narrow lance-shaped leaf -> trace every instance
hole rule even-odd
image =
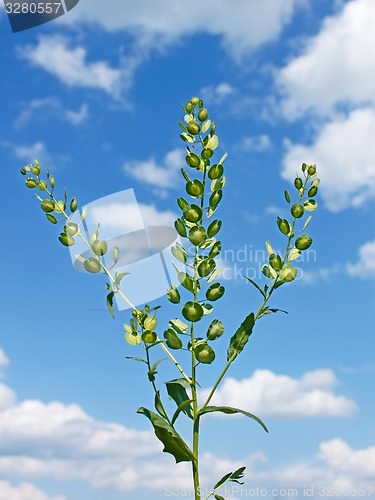
[[[173,455],[177,463],[184,461],[194,462],[195,458],[191,450],[174,428],[160,416],[149,410],[146,408],[142,407],[136,412],[146,416],[153,425],[155,434],[162,443],[163,443],[164,447],[163,451]]]
[[[263,429],[267,432],[268,432],[266,425],[262,422],[263,421],[253,414],[241,409],[225,406],[207,406],[203,408],[197,414],[202,415],[206,413],[219,412],[227,414],[241,414],[248,417],[249,418],[254,420],[261,425]]]
[[[223,485],[228,482],[234,482],[240,484],[244,484],[238,480],[244,476],[244,470],[247,468],[244,466],[233,472],[230,472],[223,476],[215,485],[213,489],[214,491],[218,489]],[[217,496],[219,495],[215,495],[215,499]]]
[[[155,400],[154,402],[155,408],[161,416],[165,419],[169,418],[168,417],[165,412],[164,408],[161,401],[160,395],[160,391],[157,391],[155,394]]]
[[[242,351],[248,341],[253,329],[255,321],[254,313],[249,314],[243,322],[232,337],[227,352],[227,360],[231,359],[234,360]]]
[[[266,294],[265,293],[259,286],[255,281],[250,278],[246,276],[244,277],[261,293],[264,298],[266,298]]]

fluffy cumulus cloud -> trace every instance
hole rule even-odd
[[[23,47],[19,47],[19,55],[30,62],[34,66],[41,68],[59,79],[61,82],[70,87],[84,87],[88,88],[99,89],[107,93],[116,98],[120,98],[126,81],[125,77],[131,75],[131,66],[130,61],[127,61],[127,65],[122,68],[111,67],[106,61],[89,61],[86,48],[82,46],[72,46],[67,38],[56,35],[46,35],[40,36],[36,45],[30,45]]]
[[[43,491],[38,488],[34,485],[29,483],[23,482],[17,485],[13,485],[6,481],[0,481],[0,500],[67,500],[65,496],[60,495],[56,496],[49,496]]]
[[[268,370],[256,370],[251,377],[240,380],[230,378],[226,379],[213,398],[213,404],[240,407],[259,416],[264,417],[268,416],[286,418],[317,417],[340,417],[352,415],[356,409],[356,404],[349,398],[335,394],[333,389],[338,382],[331,369],[306,372],[299,380],[285,375],[278,375]],[[201,395],[202,399],[208,395],[209,390],[204,390]]]
[[[237,148],[247,152],[262,152],[270,149],[272,146],[271,140],[267,134],[263,134],[255,136],[249,136],[242,138],[239,142]]]
[[[166,154],[162,162],[158,163],[153,156],[146,160],[126,162],[123,167],[124,172],[130,177],[138,181],[160,189],[163,192],[169,189],[176,188],[180,182],[180,169],[185,166],[185,152],[180,149],[174,149]]]
[[[172,458],[161,453],[162,446],[151,431],[140,431],[114,423],[98,421],[88,415],[82,408],[75,404],[66,405],[59,402],[44,403],[38,400],[23,400],[0,410],[0,500],[65,500],[64,485],[71,481],[80,481],[95,489],[121,491],[128,495],[142,487],[143,492],[161,493],[171,496],[191,496],[191,473],[189,463],[181,463],[171,468]],[[375,481],[375,447],[354,450],[346,441],[336,437],[328,441],[322,442],[316,455],[298,466],[285,463],[280,467],[274,466],[262,452],[258,451],[237,461],[207,452],[202,453],[201,460],[202,485],[209,485],[230,470],[235,470],[245,464],[254,484],[301,487],[305,484],[333,484],[341,479],[341,485]],[[299,380],[276,375],[266,370],[258,370],[251,378],[240,381],[228,379],[219,392],[219,399],[225,397],[225,403],[238,405],[240,397],[245,406],[251,404],[253,410],[273,416],[341,416],[350,414],[354,409],[354,403],[333,393],[332,388],[336,383],[336,378],[330,370],[320,370],[305,373]],[[46,494],[38,485],[38,480],[49,479],[50,489],[55,488],[57,492]],[[4,352],[0,349],[0,365],[5,366],[8,362]],[[226,498],[233,498],[230,490]],[[142,474],[147,468],[147,475]]]
[[[199,0],[192,0],[187,4],[170,0],[161,0],[157,2],[151,0],[135,3],[130,0],[111,0],[110,5],[104,7],[102,0],[92,0],[88,3],[82,1],[67,16],[63,16],[60,22],[69,23],[90,24],[101,27],[109,31],[127,30],[134,35],[140,45],[147,46],[159,46],[174,42],[184,36],[200,33],[207,33],[221,37],[225,48],[235,57],[239,57],[251,50],[269,41],[277,39],[283,28],[291,19],[297,7],[307,3],[307,0],[265,0],[261,2],[257,0],[236,0],[236,7],[225,0],[211,0],[203,2]]]
[[[308,145],[286,142],[286,152],[283,162],[282,176],[286,179],[291,180],[295,178],[295,173],[303,162],[310,163],[316,163],[318,168],[318,175],[322,180],[320,193],[328,209],[335,212],[352,207],[357,208],[363,205],[375,196],[375,143],[373,139],[375,124],[375,109],[368,108],[351,111],[348,116],[342,116],[333,121],[321,126],[312,144]]]
[[[352,0],[345,3],[341,11],[335,15],[325,20],[319,33],[308,40],[303,45],[302,53],[293,59],[278,73],[277,82],[284,97],[283,109],[285,116],[291,119],[299,117],[309,110],[325,115],[332,113],[338,105],[356,106],[371,102],[375,105],[375,81],[372,77],[375,70],[375,53],[370,49],[375,43],[375,32],[373,28],[375,21],[375,3],[371,0]]]
[[[359,249],[359,260],[355,263],[348,263],[346,268],[349,275],[356,277],[365,278],[375,278],[375,240],[366,243],[362,245]]]

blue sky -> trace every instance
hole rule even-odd
[[[1,6],[0,13],[1,122],[0,149],[3,192],[0,369],[0,499],[23,500],[162,499],[172,495],[169,487],[189,495],[190,481],[188,463],[175,466],[172,457],[164,455],[146,420],[135,412],[139,406],[152,407],[152,394],[141,366],[124,358],[139,353],[124,342],[122,326],[129,314],[121,310],[113,321],[105,309],[105,280],[74,271],[68,251],[58,243],[58,229],[46,221],[31,191],[26,189],[18,170],[35,159],[55,174],[57,188],[85,204],[132,187],[148,224],[170,224],[178,213],[176,198],[185,191],[179,170],[184,164],[184,148],[177,123],[182,117],[181,104],[194,95],[202,97],[216,123],[220,144],[216,154],[230,153],[226,164],[227,183],[220,208],[224,264],[232,278],[225,279],[226,294],[214,312],[225,322],[227,336],[217,341],[217,360],[211,368],[201,367],[200,382],[203,389],[209,388],[223,364],[229,335],[250,311],[259,308],[258,293],[241,279],[241,271],[258,274],[261,263],[254,256],[269,239],[276,249],[284,243],[275,223],[276,216],[288,216],[283,189],[293,192],[292,181],[302,162],[316,163],[321,181],[317,210],[308,229],[315,241],[308,262],[300,262],[300,279],[278,290],[271,304],[290,312],[262,319],[246,349],[219,390],[217,402],[245,408],[263,418],[270,430],[268,436],[255,423],[239,418],[207,418],[202,430],[202,482],[209,485],[233,467],[248,466],[243,492],[232,491],[226,498],[239,498],[258,486],[274,497],[280,488],[312,488],[316,499],[334,487],[335,498],[348,497],[343,487],[365,488],[367,498],[375,496],[374,402],[371,396],[374,385],[375,236],[374,232],[375,186],[375,115],[374,38],[375,6],[372,0],[331,1],[323,0],[246,0],[206,2],[170,0],[132,2],[125,0],[80,0],[78,6],[58,20],[13,35]],[[179,312],[163,296],[151,304],[162,306],[158,320],[164,325]],[[160,366],[161,381],[178,375],[165,363]],[[180,432],[188,437],[188,425],[182,422]]]

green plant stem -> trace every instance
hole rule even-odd
[[[191,385],[192,381],[184,371],[173,355],[165,345],[161,339],[158,338],[156,339],[161,343],[159,344],[188,383]],[[119,287],[116,292],[120,295],[123,299],[133,310],[137,310],[135,306],[127,297]],[[108,277],[111,282],[114,283],[116,278],[112,275],[105,265],[99,260],[101,266],[104,272]],[[84,243],[88,248],[91,252],[93,256],[97,257],[92,250],[90,243],[89,243],[81,232],[78,227],[78,234]],[[53,195],[53,193],[47,189],[45,190],[56,205],[58,202]],[[66,219],[70,221],[70,218],[66,212],[63,209],[61,212]]]
[[[196,365],[195,348],[195,337],[194,322],[191,323],[191,360],[192,380],[192,384],[191,388],[192,392],[193,408],[193,417],[194,421],[193,426],[193,453],[194,459],[192,463],[193,482],[194,486],[195,500],[201,500],[200,491],[199,464],[199,411],[197,397]],[[198,247],[195,248],[194,282],[197,283],[198,277],[197,269]],[[197,288],[195,285],[194,294],[194,304],[197,300]],[[204,192],[202,194],[202,199],[203,201]]]
[[[167,420],[170,425],[172,425],[161,399],[158,395],[158,390],[156,385],[155,380],[151,380],[149,379],[151,383],[154,390],[155,396],[156,397],[157,397],[161,407]],[[149,350],[144,342],[144,346],[146,354],[146,359],[149,372],[151,371],[151,363],[150,359]]]

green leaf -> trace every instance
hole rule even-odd
[[[126,356],[125,358],[131,360],[137,361],[138,362],[142,362],[147,364],[147,361],[141,358],[137,357],[130,357]]]
[[[161,401],[160,395],[160,391],[157,391],[155,394],[155,399],[154,403],[155,407],[158,412],[163,418],[168,419],[168,417],[165,412],[164,408]]]
[[[225,498],[220,495],[215,494],[214,496],[215,500],[225,500]]]
[[[284,192],[285,200],[286,198],[287,203],[290,203],[291,199],[290,201],[290,196],[288,191],[287,188]]]
[[[253,414],[243,410],[236,408],[224,406],[207,406],[203,408],[197,414],[201,416],[206,413],[219,412],[221,412],[227,414],[242,414],[245,416],[254,420],[261,425],[266,432],[268,432],[268,430],[264,423],[256,416]]]
[[[194,400],[193,399],[189,399],[180,404],[173,415],[172,419],[171,420],[171,424],[173,425],[177,419],[179,415],[184,408],[192,403],[193,403]]]
[[[218,489],[223,485],[228,482],[234,482],[240,484],[244,484],[237,481],[240,479],[245,475],[243,473],[246,468],[244,466],[233,472],[229,472],[219,480],[215,485],[213,489],[213,491],[217,490]],[[220,495],[215,495],[215,498],[217,498],[221,499]]]
[[[117,286],[119,286],[121,281],[125,276],[131,274],[127,272],[122,272],[124,273],[116,273],[115,278],[114,284]]]
[[[110,313],[113,318],[115,317],[113,305],[114,292],[112,290],[107,296],[106,301],[106,305]]]
[[[146,408],[142,407],[138,409],[137,413],[145,415],[153,425],[155,434],[162,443],[163,443],[164,447],[163,451],[173,455],[177,463],[184,461],[193,462],[195,458],[191,450],[174,428],[160,416],[149,410]]]
[[[148,378],[150,382],[154,381],[155,379],[155,374],[157,374],[158,373],[156,369],[159,364],[163,361],[167,359],[168,358],[163,358],[155,362],[148,372]]]
[[[185,388],[189,386],[185,379],[179,378],[166,382],[166,386],[169,397],[174,400],[178,407],[183,403],[190,400]],[[189,418],[193,419],[193,413],[190,404],[183,407],[182,410]]]
[[[244,277],[260,292],[262,296],[266,299],[266,294],[259,286],[255,281],[246,276]]]
[[[253,329],[255,321],[254,317],[254,313],[249,314],[243,322],[232,337],[227,352],[227,359],[235,359],[242,351],[248,341]]]

